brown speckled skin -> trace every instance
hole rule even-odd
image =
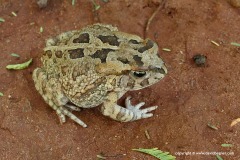
[[[65,122],[65,115],[84,127],[88,126],[74,115],[71,110],[79,111],[82,108],[91,108],[103,104],[101,110],[103,114],[112,118],[118,121],[125,122],[151,117],[154,114],[148,113],[158,107],[154,106],[141,110],[140,107],[144,105],[144,101],[135,106],[131,105],[129,96],[126,100],[126,109],[118,105],[117,100],[125,93],[130,90],[136,90],[141,89],[156,83],[162,79],[167,74],[167,70],[162,60],[158,54],[158,47],[155,42],[148,39],[144,40],[137,36],[118,31],[117,28],[110,25],[99,24],[95,24],[77,31],[71,31],[63,33],[54,38],[48,40],[44,49],[44,53],[41,60],[44,65],[40,68],[36,68],[33,73],[33,78],[36,88],[48,104],[56,111],[59,116],[61,124]]]

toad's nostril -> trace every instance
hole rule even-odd
[[[165,67],[156,67],[152,69],[154,70],[153,71],[157,73],[166,74],[167,71]]]
[[[166,71],[162,68],[157,68],[157,71],[162,74],[166,74]]]

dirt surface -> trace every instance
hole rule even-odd
[[[27,159],[50,159],[95,160],[100,154],[111,160],[148,160],[155,159],[150,156],[130,150],[134,148],[152,148],[156,147],[177,157],[177,160],[216,160],[216,155],[205,155],[214,152],[220,152],[225,160],[240,160],[240,124],[230,127],[231,122],[235,119],[240,117],[240,47],[232,46],[231,42],[240,42],[240,9],[232,6],[225,0],[209,0],[205,1],[197,0],[169,0],[164,4],[159,0],[110,0],[106,3],[100,0],[95,0],[101,7],[95,12],[92,2],[87,0],[76,0],[74,7],[71,0],[49,0],[46,8],[40,9],[35,1],[29,0],[0,0],[0,17],[5,19],[5,22],[0,22],[0,91],[4,94],[0,99],[0,160]],[[78,29],[82,27],[97,22],[108,23],[118,27],[122,31],[148,37],[156,41],[160,48],[170,48],[170,52],[160,51],[160,54],[168,66],[169,73],[160,83],[145,89],[129,93],[133,98],[135,103],[145,101],[147,106],[158,105],[159,107],[154,113],[154,117],[130,123],[119,123],[101,115],[99,108],[87,109],[75,114],[88,124],[88,128],[83,128],[67,118],[65,125],[60,125],[57,115],[44,101],[35,89],[31,75],[34,68],[41,65],[40,58],[46,39],[68,30]],[[8,64],[24,62],[33,57],[33,63],[26,69],[18,71],[12,71],[4,69]],[[207,63],[202,67],[197,67],[191,58],[197,54],[204,54],[207,58]],[[161,6],[150,23],[148,30],[145,34],[146,23],[161,4]],[[234,144],[231,148],[221,147],[223,143]],[[18,53],[21,58],[11,57],[11,53]],[[215,130],[207,126],[210,123],[219,129]],[[149,134],[150,140],[145,135],[146,130]],[[190,152],[196,152],[197,154],[185,155]],[[123,98],[118,102],[123,105]],[[217,42],[219,46],[215,45],[211,41]],[[10,12],[16,12],[16,17]],[[40,27],[44,29],[40,34]]]

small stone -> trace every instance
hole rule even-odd
[[[197,66],[202,67],[200,66],[205,66],[207,58],[205,55],[198,54],[194,56],[193,57],[194,62]]]
[[[40,9],[41,7],[41,9],[46,7],[47,5],[48,0],[38,0],[37,3],[39,7]]]
[[[8,98],[11,99],[13,97],[10,95],[8,95]]]

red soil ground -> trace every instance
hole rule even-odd
[[[0,17],[5,19],[5,22],[0,22],[0,91],[4,94],[0,99],[0,159],[6,160],[21,159],[50,159],[95,160],[101,154],[111,160],[150,160],[155,158],[131,150],[135,148],[152,148],[156,147],[177,157],[177,160],[216,160],[216,155],[178,155],[178,153],[191,152],[219,152],[234,153],[234,155],[221,155],[226,160],[240,160],[240,124],[230,127],[231,122],[240,116],[240,47],[230,45],[231,41],[240,43],[240,9],[232,6],[225,0],[209,0],[205,1],[197,0],[169,0],[163,5],[162,0],[110,0],[106,3],[100,0],[95,0],[101,7],[95,12],[92,2],[87,0],[77,0],[73,7],[70,0],[50,0],[46,8],[40,9],[34,0],[0,0]],[[99,108],[87,109],[75,114],[88,124],[88,128],[83,128],[67,118],[65,125],[60,125],[56,114],[44,101],[35,89],[31,75],[34,68],[41,65],[40,59],[46,39],[68,30],[80,29],[84,26],[98,22],[111,24],[118,27],[122,31],[148,37],[154,40],[158,43],[161,55],[168,66],[169,74],[159,83],[143,90],[127,93],[133,97],[135,104],[139,101],[145,101],[147,106],[158,105],[159,107],[154,113],[154,117],[130,123],[119,123],[101,115]],[[24,62],[33,57],[33,63],[26,69],[18,71],[5,70],[6,65]],[[208,58],[205,67],[197,67],[191,58],[197,54],[203,54]],[[145,33],[146,23],[160,4],[162,6],[150,23],[149,30]],[[224,143],[233,144],[233,147],[227,148],[220,146]],[[206,125],[210,123],[219,129],[215,130]],[[19,54],[20,58],[11,57],[11,53]],[[170,52],[162,51],[162,48],[170,48]],[[150,139],[146,138],[145,131],[149,133]],[[217,42],[219,46],[214,45],[211,41]],[[13,16],[10,12],[15,12],[17,16]],[[43,26],[43,32],[38,31]],[[122,104],[123,99],[118,103]]]

